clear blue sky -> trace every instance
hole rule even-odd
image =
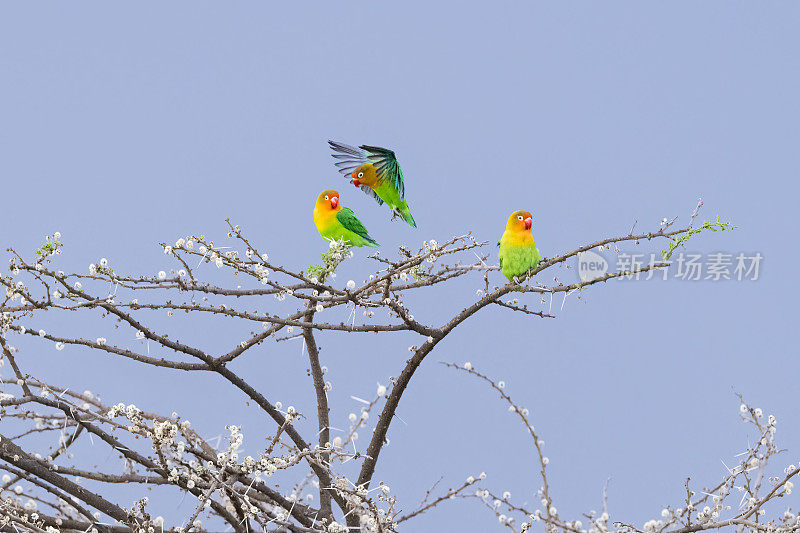
[[[397,412],[408,425],[395,424],[378,472],[409,510],[441,475],[452,486],[471,474],[487,471],[487,486],[531,503],[538,484],[535,463],[523,430],[488,388],[435,362],[465,360],[508,383],[508,392],[531,409],[551,460],[550,479],[558,511],[570,517],[599,506],[601,487],[608,476],[611,517],[640,523],[681,498],[684,477],[709,485],[723,476],[722,463],[745,448],[749,435],[737,416],[736,391],[778,418],[779,440],[796,457],[800,447],[795,273],[799,258],[793,235],[797,205],[800,134],[800,5],[790,2],[697,2],[361,3],[335,2],[300,10],[289,3],[192,2],[4,3],[0,9],[0,195],[0,245],[34,251],[46,234],[61,230],[67,247],[61,266],[82,271],[101,257],[144,274],[171,266],[156,244],[193,233],[224,237],[226,216],[239,224],[280,263],[304,269],[324,247],[310,219],[314,198],[324,188],[337,187],[389,253],[398,245],[472,231],[481,239],[496,240],[511,210],[533,210],[535,237],[545,256],[638,226],[656,228],[662,217],[687,216],[702,195],[707,218],[718,214],[739,226],[734,233],[697,238],[691,249],[764,254],[759,281],[615,283],[592,290],[580,301],[569,299],[557,320],[533,320],[494,309],[452,336],[424,363]],[[92,388],[108,402],[136,402],[142,409],[184,412],[202,432],[218,434],[230,423],[243,424],[248,451],[257,451],[271,425],[252,407],[233,412],[217,404],[243,400],[215,377],[162,373],[75,349],[58,352],[45,345],[24,360],[29,369],[79,388]],[[322,337],[323,362],[331,368],[333,406],[341,427],[358,405],[348,395],[368,396],[406,361],[411,337]],[[420,229],[394,222],[332,169],[326,139],[394,147],[404,167],[406,194]],[[284,343],[238,364],[269,397],[313,413],[313,394],[298,344]],[[421,519],[408,530],[483,532],[497,523],[493,516],[475,503],[456,501]],[[411,300],[419,315],[437,322],[474,294],[479,282],[458,286],[463,293]],[[221,323],[205,343],[212,351],[238,341]],[[372,266],[359,257],[345,266],[338,282],[367,275]],[[96,321],[83,335],[100,337]],[[169,328],[166,316],[151,318]]]

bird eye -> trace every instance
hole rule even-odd
[[[324,198],[325,200],[329,200],[329,196],[327,194]]]
[[[359,172],[358,174],[358,178],[362,178],[363,176],[363,172]]]
[[[518,219],[518,220],[522,221],[523,219],[523,218],[521,215],[517,217]]]

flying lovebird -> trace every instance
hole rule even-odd
[[[334,152],[332,156],[336,159],[335,165],[342,174],[349,178],[353,185],[360,188],[367,194],[376,200],[380,206],[385,202],[395,215],[400,217],[413,227],[417,227],[413,217],[410,212],[404,196],[404,182],[402,172],[394,152],[388,149],[372,146],[362,145],[358,148],[329,140],[329,144]]]
[[[516,278],[521,281],[529,271],[535,269],[541,260],[541,255],[537,248],[532,235],[532,215],[528,211],[520,210],[512,213],[507,221],[506,228],[498,244],[500,265],[503,274],[511,282]]]
[[[319,194],[314,208],[313,215],[314,222],[321,236],[328,241],[343,241],[351,246],[362,247],[362,246],[375,247],[380,246],[368,233],[364,226],[351,209],[341,205],[338,192],[334,190],[325,190]]]

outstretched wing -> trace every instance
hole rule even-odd
[[[364,150],[348,145],[329,140],[329,145],[334,152],[331,156],[336,160],[335,165],[341,174],[349,176],[355,169],[363,164],[371,162],[367,159],[367,155]]]
[[[359,148],[367,152],[366,158],[376,166],[378,180],[389,180],[394,186],[402,198],[404,197],[404,182],[401,169],[394,152],[391,150],[374,146],[362,145]]]
[[[332,155],[336,160],[335,165],[341,174],[347,177],[357,168],[363,164],[372,162],[367,158],[367,154],[364,150],[340,143],[328,140],[329,144],[334,152]],[[361,185],[360,189],[377,201],[381,206],[384,202],[373,189],[365,185]]]
[[[345,207],[343,207],[336,215],[337,220],[341,223],[343,227],[362,237],[369,242],[373,243],[377,242],[371,237],[370,237],[365,227],[355,215],[352,209]]]

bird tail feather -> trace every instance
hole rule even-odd
[[[401,218],[405,221],[411,226],[415,228],[417,227],[416,223],[407,206],[405,207],[401,207],[398,211]]]

